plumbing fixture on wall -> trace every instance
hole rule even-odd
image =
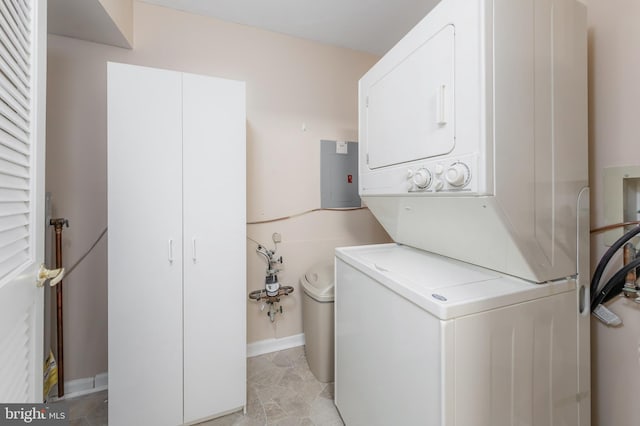
[[[622,324],[620,318],[613,312],[603,305],[621,292],[627,298],[633,297],[635,302],[640,304],[640,288],[637,284],[637,272],[640,267],[640,256],[636,246],[630,241],[640,233],[640,226],[636,226],[614,242],[600,260],[594,273],[591,283],[591,308],[593,315],[606,325],[617,326]],[[616,253],[621,247],[623,251],[623,260],[624,266],[620,269],[601,287],[600,284],[604,271]],[[597,229],[593,231],[607,230],[628,225],[628,223],[621,223]]]
[[[259,243],[256,252],[264,257],[267,263],[265,282],[265,288],[259,290],[253,291],[249,293],[249,298],[258,302],[262,302],[261,309],[268,305],[269,307],[267,314],[272,323],[275,321],[275,317],[278,312],[283,314],[283,307],[279,304],[281,296],[287,296],[295,290],[292,286],[281,286],[278,280],[277,274],[280,270],[276,266],[283,263],[282,256],[276,256],[277,248],[277,244],[281,242],[281,235],[275,232],[272,237],[274,244],[274,249],[270,250]]]
[[[625,283],[622,290],[622,294],[626,297],[634,297],[634,300],[636,303],[640,303],[640,297],[638,297],[638,293],[640,289],[636,283],[637,279],[637,268],[634,268],[627,273],[625,279]],[[624,246],[623,251],[624,265],[628,264],[632,261],[639,257],[638,255],[638,251],[634,244],[628,241]]]
[[[634,164],[633,166],[611,167],[604,168],[604,217],[605,223],[617,224],[619,222],[631,222],[638,221],[640,218],[638,210],[640,210],[640,166]],[[604,236],[604,241],[605,245],[610,246],[630,228],[629,226],[614,228],[606,232]]]

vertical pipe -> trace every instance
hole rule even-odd
[[[626,243],[623,248],[623,261],[624,265],[626,265],[636,258],[636,253],[635,246],[631,243]],[[625,287],[629,287],[635,289],[636,281],[637,278],[635,268],[627,273],[625,281]]]
[[[58,397],[64,396],[64,361],[63,338],[63,281],[60,281],[56,287],[57,317],[57,354],[58,376]],[[56,245],[56,269],[62,267],[62,229],[64,225],[69,226],[68,220],[59,218],[50,220],[50,225],[53,225],[55,229]]]
[[[56,287],[57,311],[57,341],[58,375],[58,397],[64,396],[64,363],[63,340],[63,283],[61,280]],[[62,268],[62,226],[56,224],[55,228],[56,238],[56,268]]]

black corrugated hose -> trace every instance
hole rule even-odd
[[[599,284],[606,267],[616,252],[628,241],[635,236],[640,233],[640,226],[637,226],[626,233],[621,237],[608,249],[599,262],[592,278],[590,287],[591,291],[591,310],[593,311],[598,305],[607,301],[621,292],[625,282],[626,274],[633,269],[640,267],[640,259],[635,259],[626,265],[610,278],[600,291],[598,291]]]

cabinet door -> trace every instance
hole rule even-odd
[[[184,234],[184,421],[189,422],[227,412],[246,405],[246,285],[245,128],[245,83],[208,77],[184,74],[183,78]]]
[[[174,72],[110,63],[108,67],[108,261],[109,284],[108,288],[109,422],[115,425],[182,425],[182,283],[181,124],[181,75]]]

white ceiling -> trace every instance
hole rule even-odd
[[[441,0],[141,0],[146,2],[203,15],[215,17],[223,20],[265,29],[330,44],[381,55],[388,50]]]

